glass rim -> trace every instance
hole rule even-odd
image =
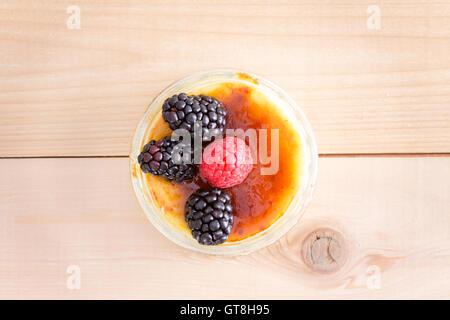
[[[318,157],[316,141],[311,127],[302,109],[284,90],[265,78],[243,70],[229,69],[211,69],[194,72],[187,75],[172,83],[159,93],[149,105],[137,126],[132,140],[129,161],[131,180],[135,194],[141,207],[149,220],[159,231],[169,239],[182,247],[198,252],[215,255],[225,255],[230,256],[246,254],[270,245],[287,233],[298,221],[302,216],[311,200],[317,178],[318,164]],[[228,82],[240,82],[272,93],[285,104],[296,117],[295,122],[297,129],[302,145],[302,167],[300,182],[300,186],[285,212],[265,230],[244,239],[216,246],[200,245],[187,231],[188,237],[180,230],[168,221],[154,203],[154,199],[149,195],[145,195],[140,171],[134,175],[138,156],[143,145],[147,129],[166,98],[182,91],[189,91],[197,87],[211,83]]]

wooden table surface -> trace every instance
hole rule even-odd
[[[37,1],[1,0],[0,11],[0,298],[269,298],[450,298],[450,1],[354,0],[324,1],[100,1]],[[242,68],[268,78],[286,90],[303,107],[316,135],[320,155],[318,181],[314,197],[303,219],[280,241],[253,254],[232,258],[213,257],[187,251],[170,242],[148,222],[133,195],[128,170],[130,140],[136,126],[153,97],[166,86],[190,72],[217,67]],[[308,234],[324,228],[332,229],[346,260],[333,272],[320,272],[303,259]]]

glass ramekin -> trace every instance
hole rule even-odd
[[[297,223],[311,199],[317,176],[318,160],[316,141],[309,123],[301,109],[291,97],[283,90],[269,81],[261,77],[245,71],[230,69],[215,69],[205,71],[195,72],[173,83],[159,94],[150,105],[137,127],[132,143],[130,157],[130,168],[132,184],[138,200],[147,217],[157,229],[169,239],[185,248],[202,253],[229,256],[246,254],[270,245],[281,237]],[[267,98],[284,111],[287,117],[292,123],[300,136],[302,143],[302,176],[300,180],[300,186],[297,192],[285,213],[280,217],[268,228],[248,238],[230,243],[226,242],[220,245],[212,246],[201,245],[193,238],[188,230],[184,231],[174,226],[164,217],[164,213],[157,207],[151,195],[146,192],[145,178],[139,167],[137,158],[144,144],[148,142],[147,131],[154,118],[161,110],[161,106],[167,97],[183,92],[188,92],[204,86],[224,82],[239,82],[253,87],[265,94]]]

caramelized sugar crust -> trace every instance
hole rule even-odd
[[[261,175],[261,169],[262,165],[259,160],[248,177],[242,184],[226,189],[230,193],[234,210],[234,222],[229,241],[236,241],[244,239],[266,229],[285,212],[300,186],[301,168],[301,140],[291,123],[279,109],[257,89],[238,82],[230,82],[198,89],[188,94],[204,94],[212,96],[222,102],[227,109],[227,128],[254,129],[268,129],[268,145],[269,155],[271,150],[270,129],[279,129],[279,171],[273,175]],[[146,175],[148,189],[155,202],[164,212],[170,222],[181,229],[188,230],[184,220],[184,206],[187,199],[192,192],[201,187],[208,187],[199,175],[192,181],[179,184],[171,183],[150,175]],[[158,139],[166,135],[170,134],[170,130],[162,118],[158,118],[154,124],[149,135],[151,139]]]

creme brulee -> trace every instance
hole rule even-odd
[[[257,129],[279,129],[279,171],[273,175],[261,175],[261,170],[262,165],[258,162],[244,182],[238,185],[225,189],[231,196],[233,208],[234,221],[231,233],[227,242],[239,241],[254,235],[266,229],[284,214],[300,186],[302,172],[302,144],[300,136],[283,112],[255,87],[239,82],[226,82],[198,88],[187,94],[202,94],[214,97],[221,102],[227,110],[227,118],[226,128],[241,129],[246,130],[250,128]],[[148,174],[145,178],[146,188],[157,206],[172,225],[183,231],[190,233],[184,218],[186,201],[190,194],[201,187],[206,187],[207,183],[198,175],[191,181],[179,183],[169,182],[159,177]],[[146,136],[150,139],[158,139],[171,134],[171,130],[160,114],[153,121]],[[271,150],[269,133],[268,150]]]

